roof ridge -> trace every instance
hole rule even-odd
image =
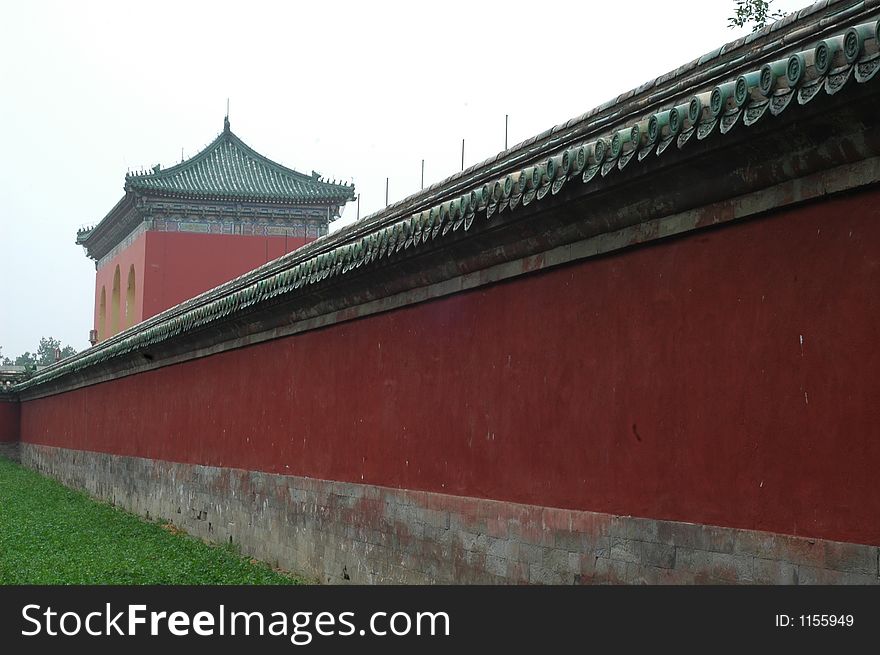
[[[332,182],[307,174],[279,163],[260,153],[246,143],[227,127],[197,154],[186,160],[167,168],[137,173],[126,173],[126,181],[155,180],[167,179],[175,175],[189,170],[202,161],[211,157],[224,142],[228,143],[239,149],[248,157],[282,175],[291,176],[308,183],[343,189],[350,188],[349,184]]]
[[[192,157],[170,167],[156,171],[148,171],[134,174],[130,173],[126,174],[126,181],[147,178],[161,178],[191,168],[191,165],[207,157],[208,153],[212,152],[215,145],[226,135],[222,132],[210,142],[200,151]]]
[[[268,165],[272,168],[278,169],[282,172],[294,175],[301,178],[305,181],[317,181],[312,176],[284,166],[276,162],[261,154],[249,146],[229,129],[228,134],[246,154]]]
[[[347,202],[354,198],[354,186],[347,183],[333,182],[324,179],[314,171],[309,175],[283,165],[258,152],[229,129],[227,122],[223,131],[197,154],[180,163],[165,169],[157,165],[152,171],[126,175],[124,188],[126,192],[135,191],[165,195],[233,197],[248,197],[301,202]]]

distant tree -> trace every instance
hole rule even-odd
[[[67,345],[62,347],[60,340],[50,337],[45,337],[40,339],[39,345],[35,353],[27,351],[13,359],[9,357],[2,357],[2,348],[0,348],[0,365],[7,366],[24,366],[29,368],[33,368],[38,365],[43,366],[54,364],[56,360],[56,351],[60,352],[60,360],[76,354],[77,350],[71,346]]]
[[[778,10],[772,11],[770,6],[774,0],[734,0],[735,7],[734,15],[728,18],[729,28],[734,28],[743,27],[748,24],[752,24],[752,32],[756,31],[766,26],[768,22],[772,22],[781,18],[786,14]]]
[[[13,363],[16,366],[23,366],[27,367],[32,368],[37,365],[37,360],[36,356],[27,351],[16,358]]]
[[[60,360],[72,355],[76,354],[76,350],[70,346],[66,346],[62,348],[60,340],[49,337],[42,337],[40,341],[35,357],[37,365],[49,365],[55,363],[56,359],[56,351],[60,352]]]

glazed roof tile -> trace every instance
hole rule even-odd
[[[306,175],[280,165],[257,153],[231,131],[227,119],[223,132],[203,150],[190,159],[170,168],[162,170],[158,166],[151,172],[126,176],[125,189],[160,195],[205,198],[212,197],[281,201],[294,203],[307,202],[345,202],[354,199],[354,186],[327,182],[316,174]]]

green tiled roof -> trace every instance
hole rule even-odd
[[[126,175],[125,189],[161,195],[202,198],[211,197],[268,200],[297,203],[310,202],[345,202],[354,199],[354,186],[327,182],[315,173],[308,175],[286,168],[266,158],[249,147],[231,131],[227,119],[223,132],[201,152],[181,164],[162,170],[157,166],[152,172]]]

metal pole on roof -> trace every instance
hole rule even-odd
[[[505,113],[505,121],[504,144],[504,149],[507,150],[508,148],[508,123],[509,115]]]
[[[358,193],[357,196],[357,211],[356,220],[359,220],[360,216],[360,193]]]
[[[464,161],[465,143],[465,139],[462,139],[461,160],[461,169],[463,172],[464,168]]]
[[[385,197],[386,207],[388,206],[389,202],[389,179],[390,178],[386,177],[386,192]]]
[[[424,187],[424,175],[425,161],[423,158],[421,161],[421,188],[423,191]]]

